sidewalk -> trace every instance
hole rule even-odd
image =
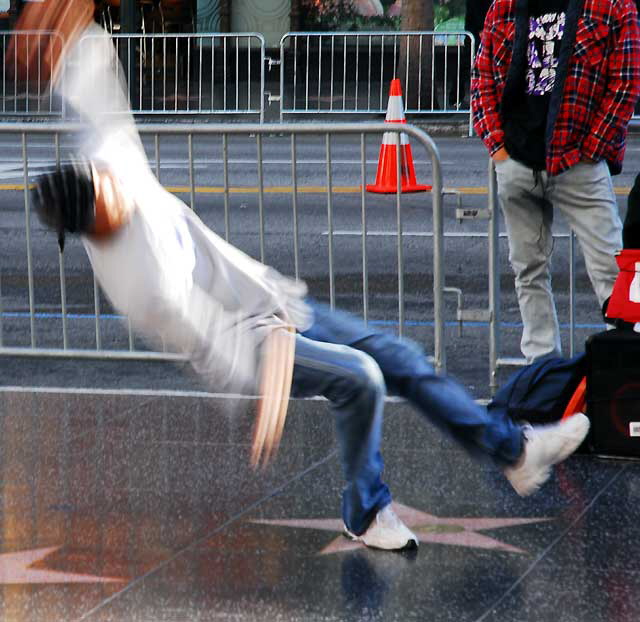
[[[210,620],[309,622],[383,621],[478,622],[633,622],[636,618],[634,597],[640,585],[637,557],[628,545],[637,533],[638,464],[575,456],[562,465],[545,488],[529,499],[518,498],[497,469],[473,461],[397,403],[388,408],[384,434],[385,475],[400,513],[420,538],[420,549],[411,555],[365,549],[340,535],[340,468],[334,445],[332,419],[324,402],[294,401],[275,465],[257,473],[248,468],[251,412],[231,413],[223,401],[199,396],[27,393],[0,391],[2,512],[4,535],[0,552],[1,613],[4,620],[135,622],[192,622]]]

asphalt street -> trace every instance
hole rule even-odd
[[[255,136],[203,137],[193,138],[193,177],[190,173],[188,143],[183,137],[162,137],[157,147],[151,137],[144,138],[150,161],[164,185],[190,205],[209,226],[248,253],[306,281],[313,296],[327,300],[333,288],[337,306],[363,313],[362,183],[374,183],[378,161],[379,139],[372,135],[365,140],[365,164],[362,168],[360,136],[298,137],[293,145],[289,135],[265,136],[260,143]],[[487,220],[456,220],[456,208],[483,209],[487,204],[488,159],[478,138],[433,135],[441,160],[445,189],[445,260],[446,286],[461,291],[447,293],[447,366],[478,398],[488,397],[488,325],[480,320],[460,326],[456,321],[458,298],[466,309],[487,309]],[[6,347],[61,348],[61,269],[55,240],[31,214],[29,222],[25,216],[23,156],[20,136],[0,136],[0,343]],[[402,211],[396,211],[396,197],[365,193],[366,239],[367,312],[370,320],[389,330],[398,330],[399,290],[404,292],[405,333],[429,349],[433,348],[431,194],[402,195]],[[200,389],[200,382],[171,363],[142,363],[11,356],[0,358],[1,385]],[[71,348],[95,348],[94,285],[82,244],[70,239],[62,263]],[[501,336],[503,356],[517,356],[520,327],[504,237],[501,242],[502,321]],[[569,348],[568,321],[569,262],[567,228],[559,218],[555,224],[554,285],[566,352]],[[576,350],[580,350],[585,337],[602,328],[596,301],[580,259],[576,271]],[[56,156],[53,140],[45,136],[27,140],[28,179],[55,166]],[[121,320],[101,298],[99,319],[102,348],[128,348],[128,339]],[[630,135],[624,172],[613,179],[622,215],[626,207],[626,195],[640,166],[640,135]],[[429,183],[431,176],[430,158],[424,147],[411,142],[418,182]],[[398,283],[398,226],[403,230],[402,257],[404,281]],[[60,159],[74,156],[74,139],[61,139]],[[295,259],[294,225],[298,227],[298,263]],[[30,303],[36,314],[33,324],[29,318]],[[332,266],[336,278],[328,278]],[[262,167],[256,165],[262,152]],[[34,278],[29,279],[29,261]]]

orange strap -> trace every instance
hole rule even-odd
[[[586,387],[587,381],[585,376],[578,385],[567,405],[562,417],[563,420],[579,412],[584,412],[586,401]]]

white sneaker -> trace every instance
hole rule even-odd
[[[401,520],[396,514],[390,504],[379,511],[365,532],[359,536],[354,534],[344,527],[344,534],[350,539],[361,542],[369,547],[390,550],[399,550],[407,548],[418,548],[418,539],[415,535]]]
[[[523,432],[524,440],[523,455],[515,466],[505,468],[504,473],[516,491],[521,496],[527,496],[538,490],[551,474],[552,466],[564,460],[577,449],[587,435],[590,424],[588,419],[583,413],[578,413],[555,424],[535,426],[526,425]]]

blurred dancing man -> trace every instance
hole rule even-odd
[[[438,376],[416,344],[373,330],[352,316],[306,299],[304,286],[251,259],[210,231],[186,205],[163,189],[150,170],[115,69],[117,60],[109,39],[95,24],[76,19],[61,60],[64,72],[53,66],[53,87],[84,117],[90,130],[82,148],[83,160],[41,177],[33,194],[34,205],[44,222],[57,232],[62,245],[66,233],[80,234],[98,280],[114,307],[128,316],[133,326],[146,337],[163,339],[185,353],[206,381],[220,389],[240,388],[261,394],[253,462],[268,460],[281,433],[288,397],[325,396],[334,415],[345,480],[342,508],[346,536],[382,550],[417,546],[418,539],[392,511],[390,490],[382,480],[383,461],[379,450],[386,391],[405,397],[427,419],[442,428],[473,454],[487,456],[497,463],[520,496],[533,493],[550,477],[552,466],[570,456],[588,432],[588,420],[580,413],[554,426],[534,427],[492,417],[450,378]]]

